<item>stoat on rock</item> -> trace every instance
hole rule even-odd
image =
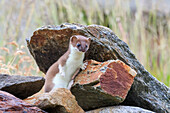
[[[70,83],[72,80],[73,75],[78,72],[80,68],[85,69],[87,64],[83,64],[83,60],[85,55],[85,53],[89,48],[90,43],[91,39],[83,36],[81,35],[75,35],[70,38],[70,40],[69,47],[66,53],[59,58],[59,60],[52,65],[51,65],[46,74],[45,79],[46,79],[45,84],[45,92],[50,92],[52,89],[57,88],[66,88],[70,89],[72,84],[72,82],[70,85]]]

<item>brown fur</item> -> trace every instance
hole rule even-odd
[[[47,92],[51,91],[54,86],[53,79],[58,72],[59,72],[59,68],[58,68],[60,63],[61,66],[65,66],[63,65],[67,62],[66,61],[68,58],[70,51],[67,51],[64,55],[59,58],[59,60],[52,65],[51,65],[46,74],[46,79],[45,77],[46,81],[47,81],[49,82],[45,82],[45,92]]]
[[[83,36],[79,35],[75,35],[70,38],[70,42],[69,47],[66,53],[59,58],[59,60],[52,65],[50,67],[47,72],[45,78],[46,79],[45,86],[45,92],[47,92],[51,91],[54,86],[53,79],[58,72],[59,74],[59,65],[61,65],[63,67],[65,65],[70,53],[70,45],[74,46],[72,47],[77,47],[77,43],[81,43],[81,47],[79,48],[78,49],[83,52],[84,52],[90,47],[85,47],[86,45],[89,46],[90,44],[90,37],[87,41],[87,38]]]

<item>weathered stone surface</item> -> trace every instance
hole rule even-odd
[[[10,93],[19,98],[23,99],[36,93],[39,91],[40,91],[44,84],[45,80],[43,77],[27,76],[21,76],[15,75],[11,76],[6,74],[0,74],[0,90],[2,90]]]
[[[105,27],[97,25],[91,25],[87,26],[78,24],[64,24],[57,26],[49,26],[40,28],[36,30],[31,38],[27,39],[27,45],[31,53],[39,67],[41,71],[45,73],[50,66],[66,51],[68,47],[69,39],[72,35],[78,35],[78,34],[92,38],[91,44],[85,59],[92,59],[98,61],[106,61],[112,59],[119,59],[121,60],[132,68],[136,70],[137,74],[134,80],[131,90],[129,92],[124,104],[137,106],[155,111],[156,112],[168,112],[170,108],[170,89],[151,75],[139,62],[135,57],[135,56],[130,50],[127,44],[119,39],[111,30]]]
[[[46,112],[42,110],[27,103],[22,100],[21,100],[18,98],[17,98],[14,96],[6,92],[2,91],[0,91],[0,113],[46,113]]]
[[[48,93],[44,93],[40,95],[33,96],[26,99],[24,101],[33,105],[35,105],[40,108],[50,113],[84,113],[84,110],[78,105],[76,99],[75,101],[75,96],[71,94],[70,90],[63,88],[57,88],[59,89],[54,89],[54,90]]]
[[[154,112],[144,109],[138,107],[126,106],[114,106],[110,107],[106,107],[98,109],[97,109],[90,111],[85,112],[87,113],[154,113]]]
[[[92,60],[87,60],[88,64],[86,68],[86,70],[80,72],[75,79],[74,85],[71,89],[71,90],[74,96],[75,95],[79,105],[85,110],[87,110],[101,107],[106,106],[115,105],[119,104],[124,101],[129,90],[133,82],[134,77],[136,76],[136,72],[128,66],[121,61],[119,60],[110,60],[106,62],[99,62]]]

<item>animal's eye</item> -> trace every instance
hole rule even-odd
[[[80,47],[82,45],[78,43],[77,46],[78,47]]]
[[[89,46],[86,45],[85,47],[87,48]]]

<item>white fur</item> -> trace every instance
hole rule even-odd
[[[72,77],[76,71],[78,69],[83,65],[84,53],[85,52],[81,52],[76,48],[71,45],[71,51],[65,65],[62,68],[60,64],[59,66],[59,74],[58,72],[53,80],[54,85],[55,84],[54,88],[68,88],[68,85],[72,78]],[[60,73],[65,73],[65,76],[61,76],[63,75]],[[65,72],[62,72],[63,71]]]
[[[59,72],[61,76],[65,77],[65,75],[64,66],[63,68],[60,64],[59,66],[58,69],[59,67]]]

